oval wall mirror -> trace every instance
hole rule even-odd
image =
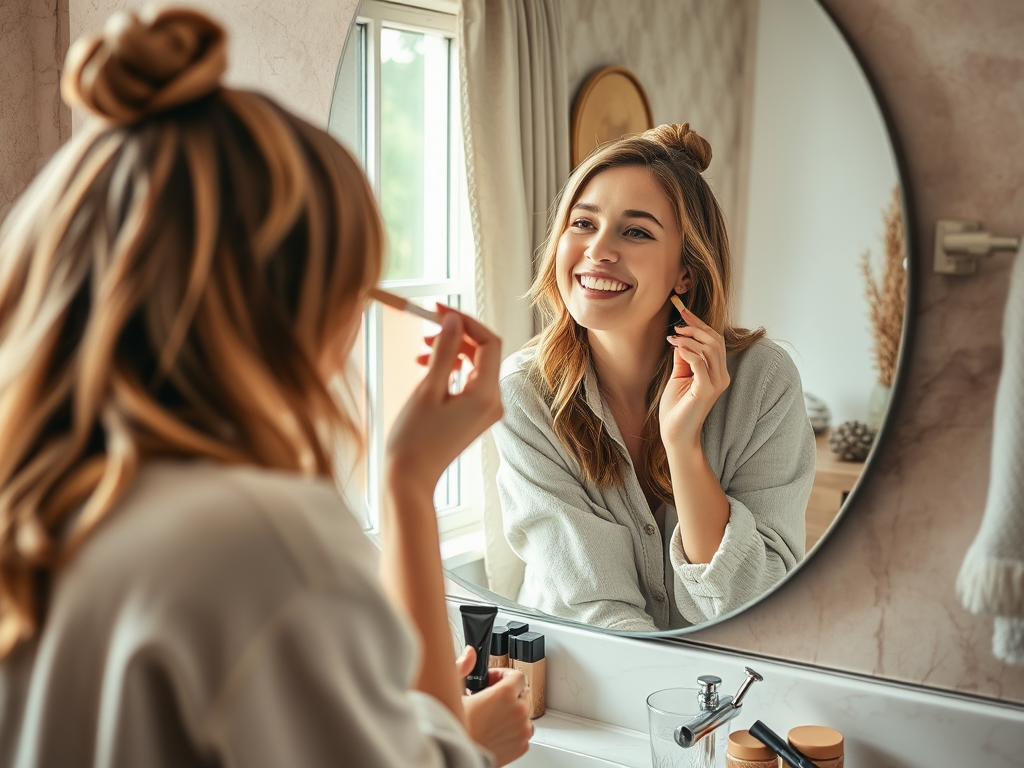
[[[734,320],[742,327],[760,328],[789,355],[799,373],[816,446],[816,468],[806,504],[799,503],[800,541],[784,543],[753,514],[758,558],[777,565],[755,594],[694,616],[658,620],[639,567],[606,595],[587,594],[586,585],[601,582],[605,558],[589,549],[587,561],[530,563],[542,582],[585,596],[570,608],[556,611],[525,595],[523,553],[507,541],[495,479],[501,457],[485,436],[444,477],[436,495],[444,559],[453,581],[486,600],[526,615],[539,613],[604,629],[631,630],[637,625],[604,620],[591,603],[624,601],[648,621],[654,634],[681,634],[733,616],[785,583],[820,547],[873,467],[872,447],[883,433],[908,329],[904,194],[893,138],[868,79],[832,18],[813,0],[689,0],[550,0],[519,10],[511,31],[496,10],[515,4],[433,0],[397,4],[363,0],[338,69],[330,122],[332,133],[361,155],[381,205],[388,233],[388,289],[426,305],[440,300],[484,316],[504,338],[510,355],[538,328],[524,292],[533,276],[535,253],[553,197],[569,173],[568,161],[555,171],[567,142],[573,99],[588,76],[606,66],[623,66],[637,77],[649,99],[655,125],[687,122],[712,144],[714,158],[704,175],[726,214],[736,276],[731,299]],[[413,361],[427,327],[388,310],[368,309],[358,366],[366,382],[371,448],[364,468],[368,530],[374,527],[375,467],[391,418],[418,375]],[[526,118],[470,101],[483,90],[519,91],[517,102],[553,116],[550,145],[533,139]],[[487,157],[510,171],[481,173],[481,149],[497,139],[508,147]],[[538,162],[537,153],[559,158],[546,165],[524,185],[521,170]],[[504,212],[497,229],[483,213],[500,192]],[[609,541],[634,534],[605,514]],[[474,133],[473,110],[486,112],[494,130]],[[556,521],[563,501],[553,491],[544,514]],[[487,241],[502,243],[500,258],[485,255]],[[666,550],[662,573],[672,582],[674,565]],[[463,15],[475,14],[472,41]],[[603,517],[597,499],[586,513]],[[533,545],[546,528],[532,528]]]

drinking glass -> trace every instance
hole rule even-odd
[[[671,688],[652,693],[647,699],[650,738],[653,768],[718,768],[724,765],[728,727],[720,727],[689,749],[681,747],[674,741],[674,732],[679,726],[692,720],[699,712],[697,688]]]

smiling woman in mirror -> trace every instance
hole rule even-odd
[[[729,324],[730,254],[725,222],[716,198],[702,175],[712,157],[709,143],[685,125],[667,125],[601,146],[572,173],[558,200],[531,295],[548,320],[544,330],[504,364],[501,384],[507,415],[494,434],[501,457],[498,479],[506,539],[526,565],[519,602],[551,614],[607,628],[635,631],[667,630],[702,623],[745,605],[776,584],[804,556],[804,517],[815,469],[815,446],[796,367],[785,351],[756,331]],[[671,299],[678,294],[686,308],[677,311]]]

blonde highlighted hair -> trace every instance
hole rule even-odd
[[[383,235],[373,196],[357,162],[331,138],[260,95],[222,88],[219,81],[225,66],[223,29],[200,13],[175,10],[140,18],[128,13],[111,18],[102,34],[79,40],[69,53],[62,88],[66,100],[99,115],[89,127],[59,152],[16,204],[0,232],[0,658],[37,630],[41,611],[40,586],[100,523],[132,481],[141,462],[154,457],[204,458],[330,476],[338,439],[357,437],[360,430],[325,382],[325,373],[355,329],[366,290],[380,278]]]
[[[590,180],[609,168],[638,167],[647,169],[671,203],[682,238],[681,264],[688,268],[692,286],[684,298],[689,309],[724,337],[728,354],[739,353],[764,335],[763,328],[751,331],[733,326],[728,318],[732,270],[726,222],[714,194],[702,175],[711,161],[711,146],[687,125],[665,125],[600,146],[573,171],[556,202],[531,295],[546,321],[544,330],[529,343],[537,349],[533,373],[551,411],[554,432],[579,464],[585,478],[602,488],[625,482],[626,457],[586,401],[584,378],[591,359],[587,330],[576,323],[563,302],[557,285],[556,256],[559,239],[568,225],[570,214]],[[647,416],[642,430],[641,465],[638,469],[661,500],[673,504],[667,457],[660,436],[658,409],[660,398],[671,371],[672,347],[666,344],[659,370],[647,387]],[[678,313],[673,309],[673,324],[678,322]]]

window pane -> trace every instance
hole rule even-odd
[[[357,437],[347,437],[338,447],[335,457],[335,473],[350,509],[366,531],[373,527],[369,512],[368,487],[368,445],[360,446]],[[369,435],[369,413],[366,389],[367,338],[366,333],[367,318],[365,312],[344,372],[331,383],[335,393],[354,422],[361,435]]]
[[[386,279],[444,279],[448,277],[448,77],[449,41],[438,35],[383,28],[381,32],[380,124],[381,206],[387,232],[388,252]]]
[[[382,412],[384,428],[382,439],[386,440],[397,417],[409,396],[425,375],[426,368],[418,364],[415,358],[428,350],[423,337],[435,335],[439,329],[435,324],[406,313],[386,309],[383,314],[382,335],[384,354],[382,365],[381,400],[378,406]],[[440,479],[434,495],[435,508],[440,511],[460,504],[459,483],[459,460],[457,459],[445,472]],[[458,308],[458,296],[434,296],[411,300],[429,309],[434,309],[438,300]],[[458,378],[452,385],[457,388],[462,385]]]

